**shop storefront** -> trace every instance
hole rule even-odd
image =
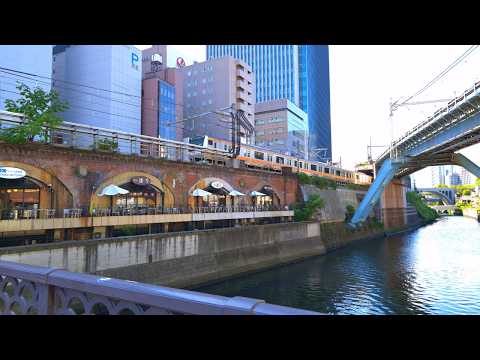
[[[10,167],[0,167],[0,212],[1,219],[6,219],[29,218],[36,214],[37,210],[43,208],[51,208],[53,200],[51,195],[53,191],[51,186],[46,185],[37,180],[32,178],[22,169]]]
[[[278,195],[274,192],[272,187],[268,185],[264,185],[259,191],[261,193],[265,194],[265,196],[257,196],[253,198],[253,203],[255,206],[266,207],[279,206],[280,202]]]
[[[211,207],[218,207],[227,206],[227,199],[229,192],[224,186],[223,182],[217,181],[212,181],[204,190],[212,194],[212,195],[203,198],[204,202],[204,206]]]
[[[151,208],[164,207],[164,193],[152,184],[149,178],[141,176],[131,178],[129,182],[119,185],[122,188],[129,191],[129,193],[124,195],[118,195],[114,197],[114,204],[119,207],[134,208]]]

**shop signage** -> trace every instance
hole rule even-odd
[[[26,172],[23,170],[18,168],[8,167],[0,167],[0,178],[9,179],[15,179],[22,178],[26,176]]]
[[[273,190],[271,186],[267,185],[266,185],[262,188],[266,191],[272,191]]]
[[[213,181],[211,184],[212,187],[216,189],[224,188],[223,187],[223,183],[222,183],[218,181]]]
[[[150,183],[150,179],[146,177],[140,176],[136,177],[133,177],[131,180],[132,183],[136,185],[143,186],[149,185]]]

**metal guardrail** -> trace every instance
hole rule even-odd
[[[242,297],[226,297],[185,290],[147,284],[80,273],[75,273],[56,268],[50,268],[0,261],[0,315],[19,315],[23,314],[40,315],[180,315],[188,314],[193,315],[322,315],[318,313],[300,309],[269,304],[262,300]]]
[[[144,135],[140,135],[102,128],[68,122],[64,122],[54,129],[43,127],[44,132],[47,134],[45,143],[52,145],[61,147],[85,149],[124,154],[152,157],[175,161],[190,162],[196,159],[202,161],[202,156],[207,155],[211,158],[217,158],[224,161],[232,155],[227,151],[216,149],[211,149],[200,146],[177,141],[157,138]],[[0,128],[5,128],[17,126],[24,122],[24,117],[18,114],[4,111],[0,111]],[[41,141],[37,138],[32,141]]]
[[[154,215],[177,214],[215,213],[250,212],[255,212],[278,211],[289,210],[289,207],[283,209],[277,206],[258,206],[247,205],[243,206],[238,206],[228,207],[224,206],[216,207],[177,208],[148,207],[142,208],[95,208],[90,212],[86,209],[79,208],[65,209],[30,209],[0,210],[0,220],[14,220],[37,219],[68,218],[93,217],[116,216]]]
[[[397,147],[397,146],[415,133],[418,133],[434,123],[441,118],[446,114],[455,109],[462,104],[466,102],[479,94],[480,90],[480,82],[476,82],[473,87],[471,87],[464,91],[462,95],[456,97],[448,102],[447,106],[443,107],[436,111],[433,115],[429,117],[424,121],[417,125],[412,129],[408,131],[402,136],[392,143],[393,148]],[[382,153],[377,159],[376,162],[377,162],[386,157],[387,157],[390,152],[390,147]]]

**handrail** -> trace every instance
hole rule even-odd
[[[77,314],[94,315],[116,315],[120,314],[137,315],[180,315],[184,314],[203,315],[322,315],[316,312],[266,303],[262,300],[243,297],[227,297],[186,290],[148,284],[81,273],[75,273],[57,268],[49,268],[5,261],[0,260],[0,283],[3,289],[3,295],[0,299],[3,303],[3,312],[0,307],[0,314],[5,315],[31,314],[48,315],[73,315]]]
[[[261,212],[270,211],[279,211],[290,210],[287,208],[282,208],[278,206],[258,205],[241,205],[239,206],[196,207],[194,208],[183,208],[179,207],[171,208],[160,207],[130,208],[95,208],[90,211],[82,208],[64,209],[14,209],[12,210],[0,209],[0,220],[12,220],[66,218],[97,217],[122,216],[152,215],[187,214],[210,213]]]
[[[462,104],[474,97],[477,96],[480,90],[480,82],[476,82],[472,88],[471,87],[464,91],[462,95],[454,98],[447,103],[447,106],[443,107],[438,110],[431,116],[430,116],[424,121],[420,123],[393,142],[391,146],[395,147],[401,143],[404,140],[414,133],[432,124],[444,115],[441,114],[447,113],[458,108]],[[390,153],[390,147],[382,153],[377,159],[376,163]]]

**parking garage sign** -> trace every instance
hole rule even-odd
[[[8,167],[0,167],[0,178],[9,179],[15,179],[22,178],[26,176],[26,172],[23,170],[18,168]]]

